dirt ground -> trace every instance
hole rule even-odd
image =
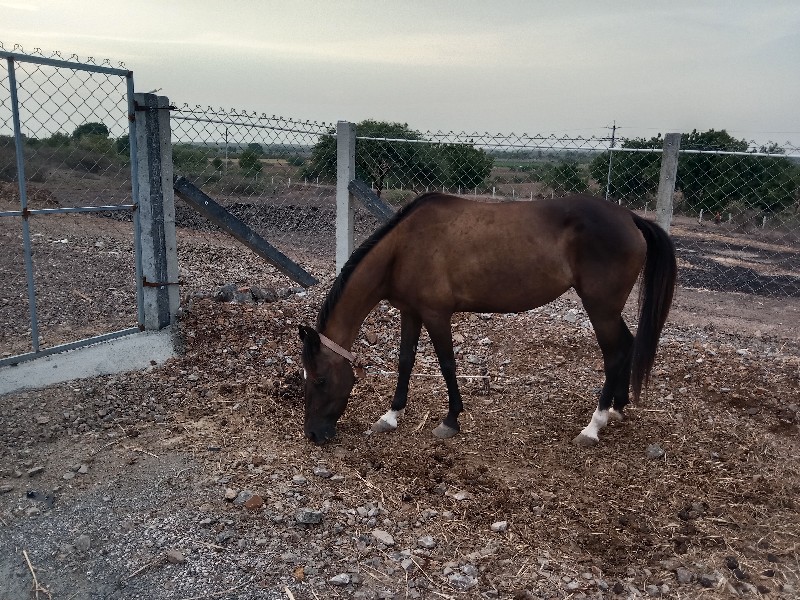
[[[589,421],[602,380],[599,349],[578,299],[570,294],[543,308],[517,315],[461,315],[453,321],[465,407],[460,436],[438,441],[430,433],[445,412],[446,395],[430,342],[422,338],[407,412],[394,434],[368,434],[370,424],[386,411],[393,391],[400,318],[389,305],[379,305],[366,320],[354,350],[370,368],[356,386],[335,441],[320,448],[305,442],[297,324],[313,324],[331,280],[302,293],[253,255],[218,236],[186,228],[179,235],[183,303],[175,333],[182,355],[161,367],[0,396],[0,598],[283,599],[372,598],[799,598],[800,590],[800,300],[715,289],[696,284],[680,288],[660,348],[647,398],[629,409],[627,421],[609,426],[594,449],[576,448],[570,441]],[[85,325],[120,328],[135,320],[129,291],[115,282],[131,250],[129,228],[120,221],[82,215],[40,225],[38,276],[61,294],[48,310],[44,333],[50,341],[67,337],[75,318],[59,321],[59,314],[86,314]],[[207,296],[222,282],[275,288],[276,302],[218,302]],[[25,334],[16,296],[1,305],[3,326]],[[0,245],[12,247],[18,234],[5,227]],[[6,283],[14,274],[8,259],[0,265]],[[311,271],[325,270],[295,248]],[[682,254],[682,274],[698,266]],[[625,318],[632,324],[635,306],[630,305]]]

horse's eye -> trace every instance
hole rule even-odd
[[[318,378],[317,378],[313,381],[314,385],[321,387],[322,386],[326,383],[326,378],[324,377],[320,377]]]

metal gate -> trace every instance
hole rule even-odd
[[[59,55],[48,57],[6,51],[0,46],[4,74],[0,66],[0,289],[0,367],[140,331],[143,320],[141,249],[137,205],[137,147],[134,123],[133,73],[125,68],[62,59]],[[97,261],[112,261],[101,271],[114,273],[113,279],[98,274]]]

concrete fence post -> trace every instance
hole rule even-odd
[[[336,273],[340,272],[353,250],[354,230],[354,204],[349,188],[350,182],[355,179],[355,159],[356,131],[355,124],[345,121],[338,121],[337,126],[337,173],[336,198]]]
[[[173,176],[169,101],[167,97],[138,93],[134,95],[136,131],[138,196],[135,200],[137,205],[141,248],[141,276],[143,312],[143,326],[145,330],[159,330],[174,323],[179,305],[178,269],[173,186]]]
[[[669,234],[673,211],[673,198],[676,181],[681,135],[680,133],[667,133],[664,139],[661,167],[656,206],[656,222]]]

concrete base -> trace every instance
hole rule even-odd
[[[160,331],[150,331],[133,334],[90,346],[48,356],[11,366],[0,367],[0,395],[7,394],[24,389],[36,389],[63,382],[97,376],[144,369],[152,365],[162,363],[176,355],[173,340],[173,328],[167,328]]]

